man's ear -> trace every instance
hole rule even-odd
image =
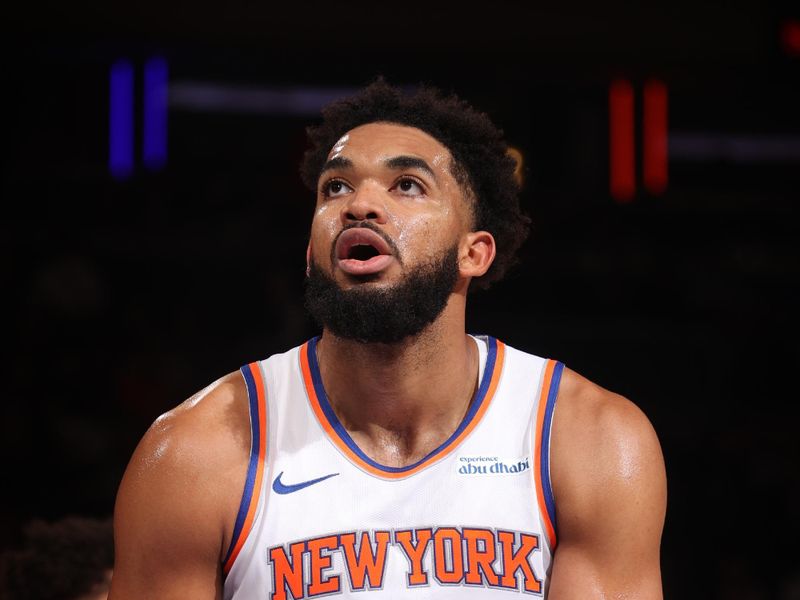
[[[494,260],[496,253],[496,248],[495,241],[491,233],[484,231],[477,231],[466,234],[463,239],[460,247],[459,260],[459,273],[464,277],[479,277],[483,275],[487,272]]]
[[[311,244],[310,240],[307,246],[306,257],[306,276],[308,277],[310,274],[311,252],[312,252]]]

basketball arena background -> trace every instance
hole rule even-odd
[[[535,224],[518,269],[500,286],[470,299],[469,331],[490,333],[521,349],[553,358],[635,401],[652,420],[663,446],[668,474],[669,502],[663,542],[663,575],[666,598],[800,599],[800,428],[797,421],[800,158],[800,5],[789,3],[735,0],[724,3],[675,2],[554,4],[491,2],[479,10],[462,3],[135,3],[49,3],[11,8],[2,23],[3,139],[0,275],[3,300],[1,546],[14,546],[30,519],[110,515],[120,477],[135,445],[153,419],[214,379],[249,361],[295,346],[317,332],[302,308],[305,249],[313,199],[297,176],[306,125],[316,120],[321,106],[382,74],[391,82],[412,88],[422,80],[457,93],[494,117],[524,159],[524,205]]]

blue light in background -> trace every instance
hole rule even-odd
[[[157,170],[163,168],[167,160],[167,118],[168,96],[168,68],[167,61],[160,57],[153,57],[144,64],[144,83],[143,138],[142,159],[146,169]]]
[[[134,165],[134,107],[133,88],[134,72],[131,63],[126,60],[119,60],[112,65],[110,71],[109,122],[109,160],[108,165],[111,175],[117,179],[126,179],[132,174]]]

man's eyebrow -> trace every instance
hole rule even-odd
[[[436,182],[438,179],[432,168],[428,164],[424,159],[412,156],[402,155],[386,159],[384,162],[385,166],[392,170],[415,169],[423,171],[433,178]]]
[[[408,155],[401,155],[386,159],[383,165],[392,170],[417,169],[426,173],[436,181],[438,181],[436,174],[426,161],[420,158]],[[351,169],[355,166],[350,159],[342,156],[337,156],[325,162],[320,171],[320,177],[327,171],[338,169]]]
[[[352,161],[349,159],[341,156],[337,156],[327,161],[322,167],[320,171],[320,176],[327,171],[337,169],[351,169],[353,165]]]

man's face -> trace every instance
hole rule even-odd
[[[417,333],[441,313],[458,278],[458,262],[462,238],[470,229],[472,214],[461,188],[450,171],[451,157],[447,148],[429,135],[415,128],[385,123],[371,123],[351,130],[332,148],[320,177],[309,246],[310,275],[307,290],[307,304],[314,317],[338,335],[368,341],[394,342]]]

